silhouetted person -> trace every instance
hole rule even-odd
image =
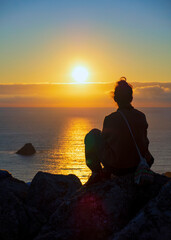
[[[122,77],[117,83],[114,90],[114,100],[118,106],[118,110],[105,117],[102,132],[97,129],[93,129],[86,135],[85,140],[85,147],[86,163],[88,167],[92,170],[92,175],[86,184],[90,184],[99,181],[103,176],[109,177],[113,174],[119,176],[134,172],[139,164],[139,156],[137,152],[136,148],[131,135],[127,126],[122,116],[118,111],[122,111],[127,119],[131,128],[137,144],[142,155],[146,159],[149,166],[153,165],[154,159],[148,149],[149,141],[147,137],[147,132],[148,124],[146,120],[145,114],[139,111],[132,106],[131,103],[133,99],[133,95],[132,86],[126,82],[126,78]],[[102,164],[104,168],[102,170]]]

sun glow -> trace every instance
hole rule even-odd
[[[88,71],[85,67],[79,66],[77,66],[77,68],[76,66],[72,72],[72,76],[74,80],[78,83],[82,83],[86,82],[87,79],[89,75]]]

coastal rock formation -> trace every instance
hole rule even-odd
[[[136,186],[133,181],[133,175],[129,175],[115,178],[111,180],[105,180],[89,186],[82,186],[80,181],[76,176],[72,175],[65,176],[41,172],[38,172],[29,186],[23,182],[12,177],[11,174],[5,171],[0,171],[0,239],[5,240],[95,240],[112,240],[153,239],[157,240],[162,239],[166,240],[171,238],[171,182],[169,178],[163,175],[155,174],[154,183],[147,186]]]
[[[15,195],[18,198],[22,201],[24,201],[27,195],[28,189],[27,183],[26,185],[25,182],[24,182],[12,177],[11,173],[5,170],[0,170],[0,189]]]
[[[129,175],[122,177],[117,177],[113,180],[101,182],[88,187],[83,187],[71,198],[61,204],[50,218],[47,224],[42,229],[39,235],[34,239],[36,240],[55,239],[65,239],[69,240],[74,239],[85,240],[89,239],[90,240],[96,239],[101,240],[107,240],[116,233],[122,230],[139,212],[145,205],[158,195],[159,192],[162,187],[169,179],[164,176],[155,173],[155,180],[153,184],[145,187],[137,187],[133,182],[133,175]],[[153,225],[154,229],[157,226]],[[164,199],[162,200],[166,201],[168,200]]]
[[[35,176],[32,181],[28,192],[27,203],[28,205],[36,208],[40,211],[46,216],[49,217],[57,208],[63,201],[67,199],[81,187],[82,185],[78,177],[75,177],[77,176],[71,174],[67,176],[63,175],[59,175],[42,172],[38,172]]]
[[[10,177],[12,177],[11,173],[10,173],[6,170],[0,170],[0,179],[4,179]]]
[[[35,209],[29,207],[25,204],[25,200],[28,192],[28,186],[22,181],[13,178],[9,173],[8,177],[7,174],[2,178],[2,172],[0,171],[1,178],[0,179],[0,240],[17,240],[24,239],[28,240],[33,238],[40,230],[40,228],[45,221],[44,217]],[[4,176],[4,170],[3,173]]]
[[[36,151],[34,147],[31,143],[26,143],[23,147],[16,152],[16,154],[18,154],[28,156],[32,155],[36,153]]]
[[[168,183],[164,185],[158,196],[153,200],[148,203],[145,207],[124,229],[113,237],[112,240],[129,240],[136,239],[141,240],[148,239],[163,240],[167,240],[171,239],[171,181],[168,182]]]

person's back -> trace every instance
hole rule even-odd
[[[135,171],[140,161],[138,153],[134,142],[127,125],[121,114],[121,111],[126,118],[130,126],[136,142],[143,157],[146,159],[150,167],[154,161],[154,160],[148,149],[149,142],[147,136],[147,130],[148,126],[145,115],[141,112],[133,108],[131,104],[133,96],[132,86],[126,82],[126,78],[123,77],[118,81],[114,90],[114,100],[118,106],[118,110],[105,117],[103,127],[102,134],[97,133],[97,129],[91,131],[86,135],[85,142],[86,161],[87,165],[92,171],[94,173],[98,173],[102,170],[100,162],[103,164],[105,172],[112,173],[116,175],[124,175]],[[101,143],[100,147],[102,151],[97,151],[99,148],[99,143],[95,140],[97,137],[100,138]],[[90,149],[89,145],[93,138],[94,140],[94,144]]]
[[[150,165],[152,160],[151,155],[148,150],[148,146],[149,142],[147,136],[147,128],[148,126],[145,115],[141,112],[137,110],[130,106],[126,108],[120,108],[115,112],[106,117],[105,118],[103,127],[102,136],[104,140],[103,157],[102,161],[105,166],[108,166],[108,168],[121,169],[135,168],[138,166],[139,160],[138,152],[137,151],[131,135],[127,126],[119,111],[122,111],[127,119],[131,128],[137,144],[139,148],[142,155],[146,158]]]
[[[105,118],[103,126],[102,134],[104,141],[103,153],[103,157],[102,161],[105,166],[109,166],[109,169],[113,167],[113,171],[117,173],[128,172],[135,169],[139,163],[139,157],[136,148],[129,130],[123,118],[120,113],[120,111],[124,114],[130,126],[136,142],[138,146],[143,157],[145,157],[150,166],[153,160],[151,155],[148,150],[149,142],[147,136],[147,130],[148,126],[145,115],[141,112],[133,108],[131,104],[133,96],[132,86],[126,82],[126,78],[121,78],[121,80],[117,82],[114,92],[114,100],[119,107],[117,111],[111,114]]]

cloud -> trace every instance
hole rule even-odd
[[[134,98],[137,103],[143,102],[146,106],[147,102],[149,105],[158,106],[167,106],[167,107],[171,106],[171,83],[158,83],[153,85],[151,84],[148,86],[143,86],[135,87],[134,92]]]
[[[51,84],[45,83],[47,84],[0,84],[0,107],[113,107],[114,103],[111,96],[111,92],[114,88],[114,83],[101,83],[81,84],[83,85],[75,84]],[[138,82],[131,83],[134,89],[134,98],[133,105],[137,107],[137,106],[160,107],[171,107],[171,82],[160,83],[158,82],[146,82],[142,83]]]

